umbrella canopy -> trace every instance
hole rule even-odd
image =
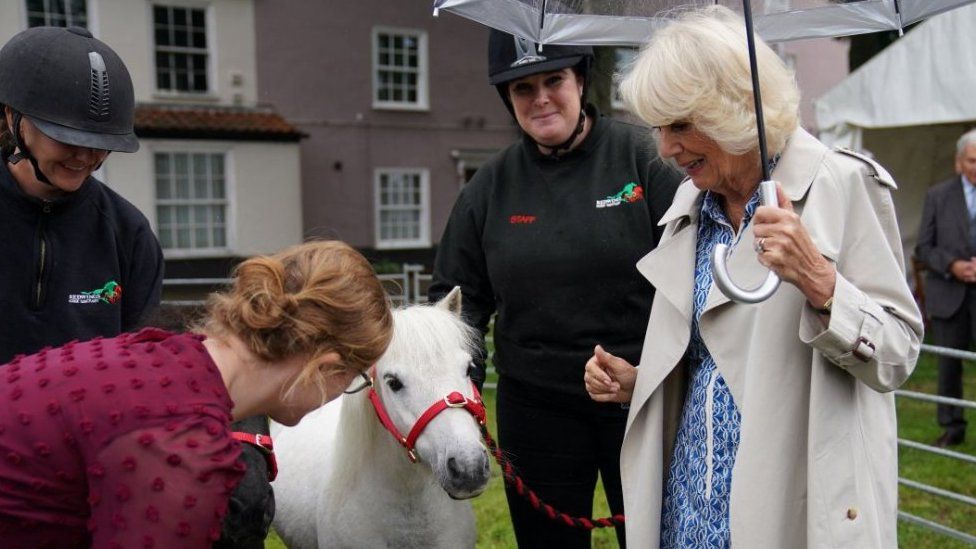
[[[434,11],[443,10],[471,19],[491,27],[544,44],[554,44],[638,46],[645,43],[654,30],[665,22],[669,12],[717,4],[742,12],[742,0],[434,0]],[[751,0],[756,32],[769,43],[821,37],[844,36],[888,30],[896,30],[936,14],[970,3],[975,0]]]
[[[861,148],[860,128],[884,128],[976,121],[976,103],[973,99],[973,92],[976,88],[976,51],[971,44],[976,32],[976,3],[958,10],[932,18],[876,56],[815,102],[818,125],[822,130],[821,139],[831,143],[856,148]]]

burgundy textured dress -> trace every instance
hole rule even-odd
[[[231,402],[219,372],[202,344],[202,335],[174,334],[152,328],[131,334],[48,349],[0,367],[0,545],[6,548],[69,547],[209,547],[219,536],[229,496],[244,471],[239,443],[230,438]]]

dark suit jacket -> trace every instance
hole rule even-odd
[[[953,315],[962,304],[966,294],[966,285],[952,276],[949,269],[952,262],[958,259],[968,259],[976,254],[969,244],[969,214],[960,176],[958,175],[930,187],[926,195],[915,254],[927,267],[925,292],[927,313],[932,318],[944,319]]]

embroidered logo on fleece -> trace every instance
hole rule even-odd
[[[536,220],[536,216],[532,215],[517,215],[519,214],[510,216],[509,220],[510,224],[533,224]]]
[[[605,199],[597,200],[595,204],[595,208],[605,208],[618,206],[624,203],[632,203],[644,199],[643,189],[636,183],[630,182],[619,192],[613,195],[609,195]]]
[[[122,286],[113,280],[109,280],[103,287],[89,291],[83,291],[77,294],[69,294],[68,299],[69,303],[83,304],[98,303],[116,304],[120,301],[122,294]]]

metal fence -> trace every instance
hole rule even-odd
[[[426,302],[428,289],[432,278],[431,274],[423,272],[424,265],[404,264],[400,273],[393,273],[381,274],[377,276],[383,282],[394,305],[401,306]]]
[[[404,264],[401,272],[377,275],[383,282],[394,306],[402,306],[426,302],[431,275],[423,272],[423,265]],[[976,546],[976,536],[956,530],[945,525],[899,510],[898,515],[900,520],[915,524],[938,533]],[[976,498],[929,485],[899,476],[898,482],[903,486],[972,507],[976,507]],[[971,464],[976,464],[976,456],[944,449],[910,440],[898,438],[898,446],[905,448],[910,448]],[[958,406],[976,410],[976,401],[955,399],[905,390],[896,390],[895,397]],[[216,288],[227,284],[231,279],[166,279],[163,286],[172,289],[187,288]],[[931,345],[923,344],[921,348],[922,352],[940,356],[948,356],[976,363],[976,353]],[[196,299],[165,299],[164,304],[176,306],[199,306],[203,303],[202,296]],[[484,384],[486,389],[493,389],[497,384],[490,381]],[[493,379],[493,369],[489,368],[489,380]],[[492,348],[489,334],[488,349]]]
[[[404,264],[400,272],[379,274],[378,277],[382,282],[394,305],[401,306],[426,302],[426,293],[431,281],[432,277],[429,273],[423,273],[424,265]],[[203,305],[206,295],[210,292],[226,286],[233,281],[229,278],[172,278],[164,280],[164,305],[180,307],[189,307]]]
[[[938,533],[976,546],[976,536],[956,530],[938,522],[930,520],[899,510],[898,515],[900,520],[915,524]],[[899,475],[898,482],[903,486],[952,501],[957,504],[976,507],[976,498],[943,489],[905,478]],[[965,463],[976,464],[976,456],[944,449],[910,440],[899,438],[898,443],[900,447],[923,451]],[[976,409],[976,401],[956,399],[905,390],[899,390],[894,392],[898,398],[907,398],[939,404],[948,404],[970,409]],[[938,346],[923,344],[921,349],[923,353],[928,353],[938,356],[947,356],[976,362],[976,353]]]

